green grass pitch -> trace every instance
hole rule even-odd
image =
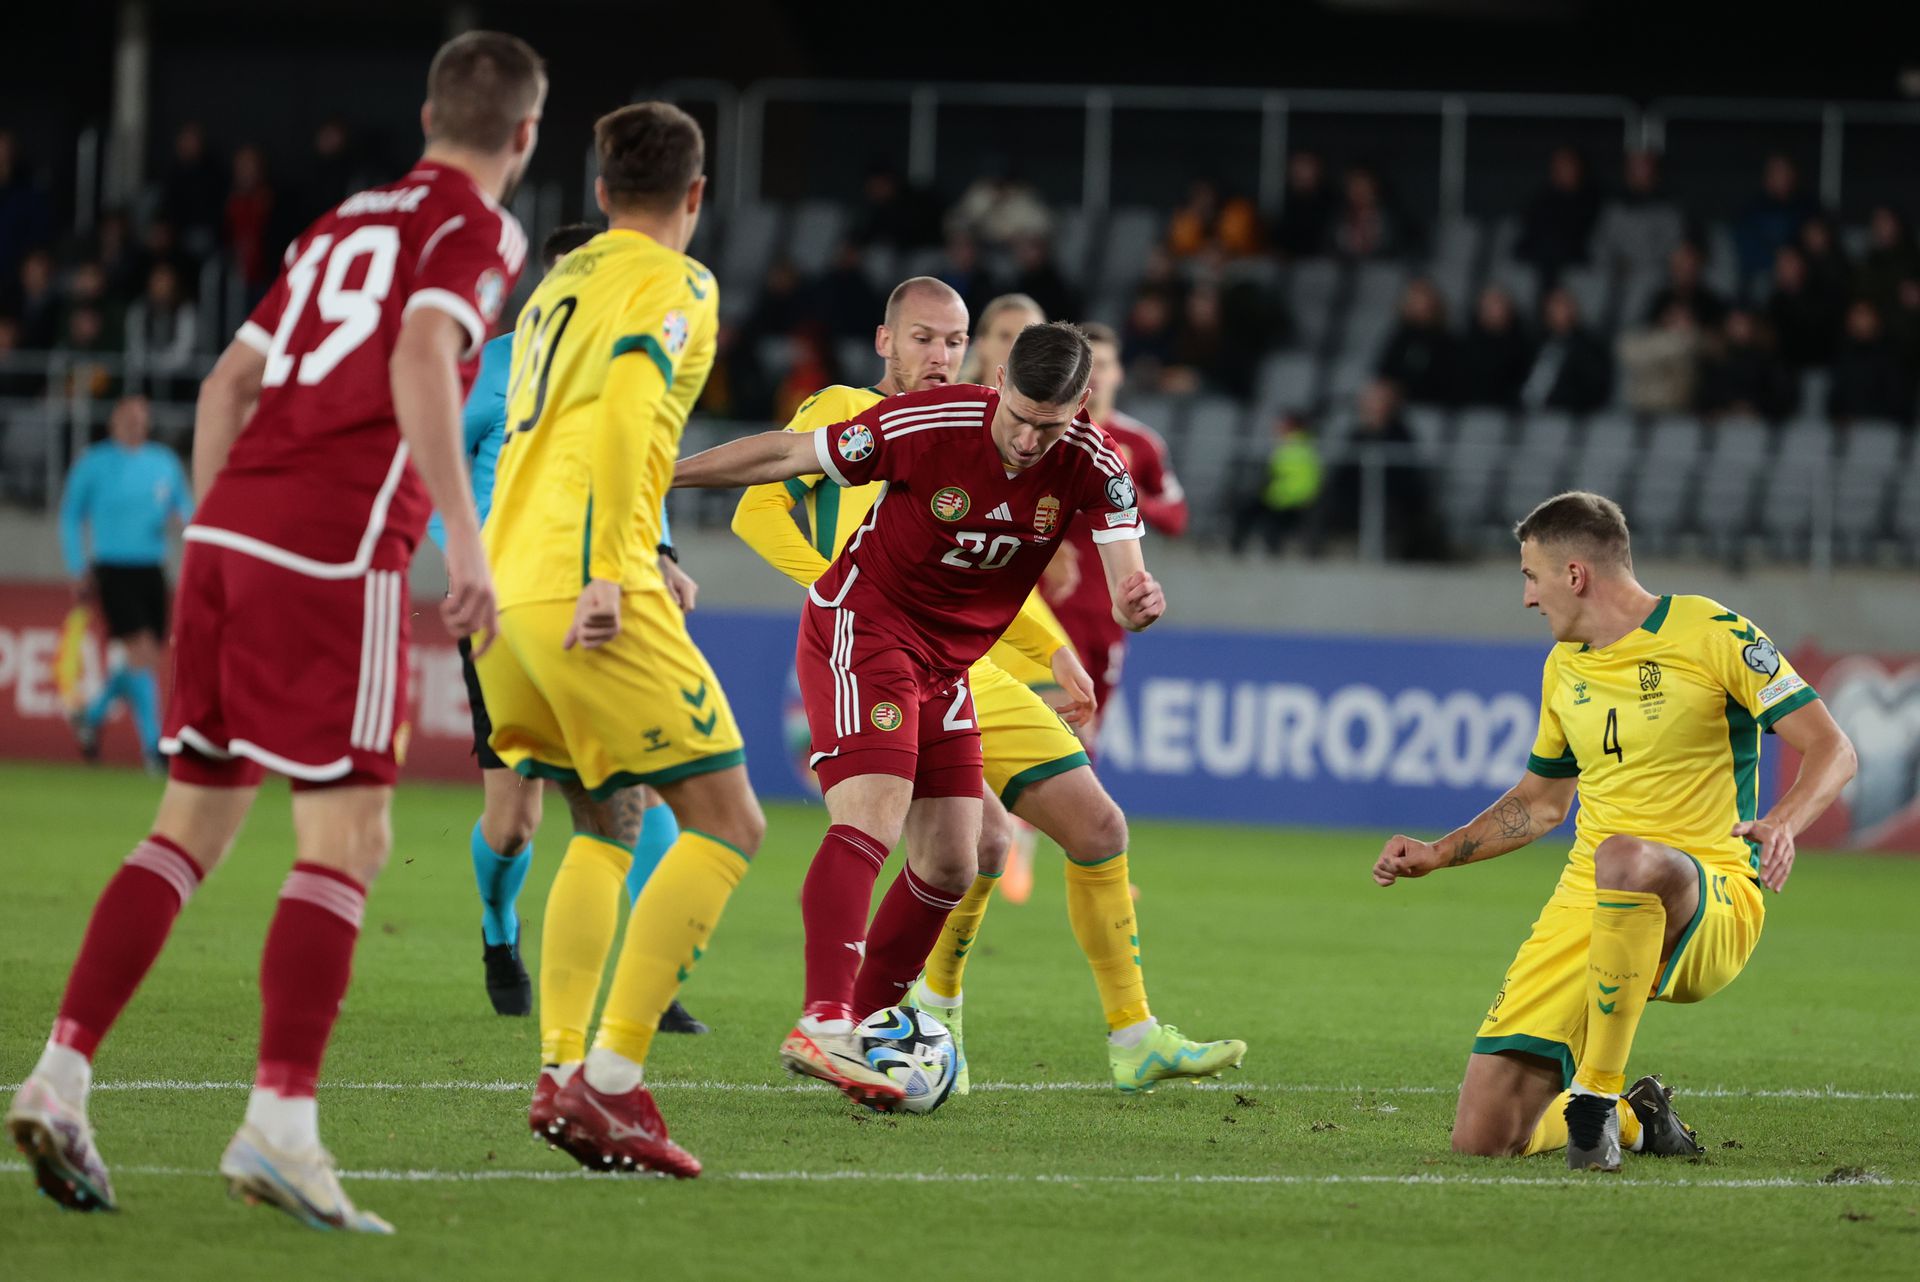
[[[274,1213],[229,1202],[212,1168],[241,1111],[257,1033],[256,958],[292,843],[284,789],[268,789],[233,859],[190,905],[164,958],[99,1057],[92,1111],[125,1208],[119,1216],[64,1215],[36,1195],[15,1154],[0,1169],[0,1274],[10,1279],[173,1278],[845,1278],[876,1270],[973,1278],[1410,1277],[1911,1277],[1920,1238],[1920,1145],[1915,1142],[1920,948],[1912,917],[1920,871],[1910,860],[1847,856],[1805,857],[1742,980],[1703,1006],[1651,1008],[1632,1071],[1663,1071],[1708,1149],[1699,1161],[1632,1159],[1620,1177],[1570,1177],[1557,1157],[1487,1163],[1447,1153],[1454,1090],[1478,1019],[1559,868],[1557,846],[1382,891],[1366,878],[1377,835],[1137,823],[1133,837],[1146,971],[1156,1013],[1198,1036],[1242,1036],[1252,1045],[1245,1070],[1210,1089],[1168,1087],[1145,1099],[1103,1089],[1102,1028],[1091,980],[1066,928],[1056,857],[1044,853],[1032,903],[993,906],[969,974],[968,1047],[979,1089],[928,1118],[882,1118],[780,1076],[773,1051],[799,1004],[799,879],[825,821],[818,808],[774,807],[768,842],[683,997],[716,1033],[659,1041],[649,1070],[666,1117],[709,1172],[695,1183],[583,1176],[526,1135],[523,1107],[538,1055],[533,1021],[493,1017],[483,994],[467,844],[478,788],[409,786],[398,795],[394,860],[376,891],[321,1092],[323,1131],[359,1201],[396,1223],[393,1240],[315,1234]],[[5,912],[0,945],[0,1082],[18,1083],[37,1054],[94,895],[149,819],[158,785],[130,772],[0,766]],[[564,810],[552,796],[523,908],[535,958],[544,888],[566,839]]]

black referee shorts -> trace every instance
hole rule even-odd
[[[99,564],[91,569],[97,600],[110,638],[120,639],[147,632],[163,642],[168,636],[170,589],[161,565],[128,566]]]
[[[472,752],[482,769],[507,769],[507,765],[491,748],[489,742],[492,727],[472,656],[470,639],[463,637],[457,643],[462,662],[462,669],[471,711],[473,737]]]

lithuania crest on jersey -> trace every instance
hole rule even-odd
[[[970,498],[962,488],[949,486],[938,490],[932,497],[930,503],[931,510],[936,517],[945,522],[953,522],[962,519],[970,509],[971,503]]]
[[[869,428],[862,424],[856,422],[848,425],[838,438],[837,449],[842,458],[849,462],[857,463],[870,456],[874,448],[874,438]]]
[[[890,732],[898,728],[902,723],[903,715],[899,707],[890,702],[880,702],[872,708],[870,716],[873,725],[882,732]]]
[[[1033,524],[1038,535],[1043,538],[1051,537],[1059,526],[1061,506],[1060,501],[1055,497],[1050,495],[1041,499],[1037,506]]]

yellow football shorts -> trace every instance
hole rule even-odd
[[[598,800],[633,784],[660,785],[744,763],[743,743],[737,723],[712,668],[689,637],[682,613],[663,588],[624,594],[621,632],[612,642],[594,649],[561,648],[576,609],[573,601],[530,602],[502,611],[496,644],[474,661],[494,730],[489,741],[495,752],[523,776],[577,782]]]
[[[1473,1043],[1473,1053],[1526,1052],[1560,1062],[1564,1084],[1570,1084],[1584,1050],[1588,1003],[1586,997],[1592,906],[1555,897],[1548,902],[1514,959]],[[1714,871],[1693,859],[1700,878],[1700,905],[1659,970],[1652,994],[1653,1000],[1681,1003],[1698,1002],[1721,990],[1738,976],[1755,949],[1764,924],[1765,908],[1759,887],[1749,876]]]
[[[986,784],[1011,811],[1023,790],[1038,781],[1090,763],[1087,755],[1071,728],[1031,689],[989,659],[982,659],[971,667],[968,678],[981,731]]]

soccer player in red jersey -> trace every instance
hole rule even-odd
[[[1022,331],[994,388],[964,384],[886,398],[849,421],[806,434],[773,431],[723,445],[680,462],[675,485],[715,487],[771,483],[820,471],[840,486],[887,482],[867,521],[810,590],[798,648],[799,676],[831,824],[801,893],[806,930],[805,1011],[780,1050],[788,1068],[828,1081],[859,1101],[886,1110],[903,1098],[899,1087],[867,1066],[851,1031],[876,994],[907,989],[951,910],[974,877],[981,816],[982,754],[966,673],[1010,625],[1055,549],[1059,529],[1077,513],[1092,523],[1115,617],[1130,630],[1144,629],[1165,612],[1164,594],[1144,565],[1133,484],[1107,436],[1082,418],[1093,357],[1083,332],[1066,323]],[[887,857],[904,834],[909,844],[907,866],[866,929],[871,890]]]
[[[288,248],[283,271],[200,389],[193,476],[201,503],[187,539],[174,622],[174,685],[162,739],[171,772],[154,824],[98,899],[45,1052],[6,1115],[46,1194],[74,1209],[116,1209],[107,1172],[93,1143],[85,1109],[94,1052],[154,962],[187,898],[227,855],[268,769],[291,778],[297,856],[267,933],[261,969],[263,1019],[254,1092],[219,1166],[234,1193],[275,1205],[313,1227],[391,1233],[389,1225],[349,1201],[319,1140],[314,1093],[324,1051],[346,989],[369,884],[388,858],[390,797],[407,735],[408,566],[432,508],[444,514],[450,591],[442,612],[450,632],[490,642],[495,600],[464,468],[460,410],[483,344],[523,265],[526,237],[502,206],[533,153],[547,80],[539,56],[514,36],[472,31],[443,45],[429,70],[423,158],[399,181],[355,195],[321,217]]]
[[[1140,517],[1147,529],[1172,537],[1184,535],[1189,521],[1188,503],[1172,468],[1166,444],[1155,430],[1117,409],[1116,394],[1124,379],[1118,335],[1107,325],[1084,325],[1093,353],[1093,373],[1086,417],[1111,437],[1137,488]],[[1104,708],[1120,680],[1129,633],[1114,620],[1102,577],[1090,571],[1096,561],[1095,526],[1083,517],[1075,520],[1040,586],[1043,594],[1094,679],[1097,708]],[[1097,729],[1098,712],[1080,732],[1090,746]]]

